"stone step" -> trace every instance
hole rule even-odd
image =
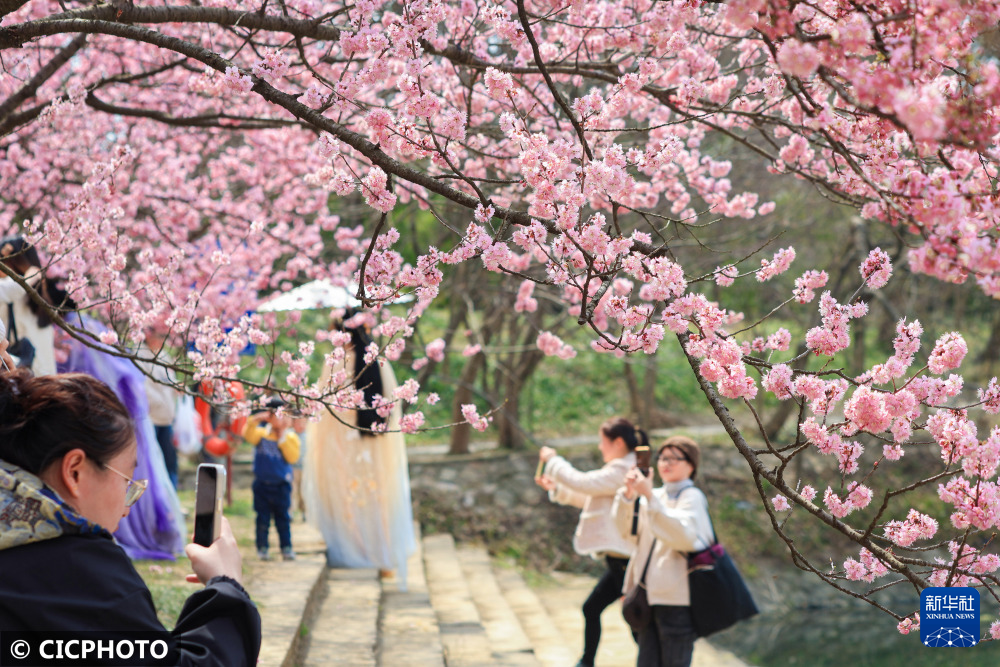
[[[582,605],[597,582],[597,578],[581,575],[553,572],[550,581],[533,588],[567,641],[581,652],[583,648],[584,619],[582,612]],[[621,602],[615,602],[605,609],[601,616],[602,634],[595,663],[606,667],[630,667],[636,664],[637,648],[630,631],[621,614]]]
[[[462,573],[452,536],[447,533],[423,537],[423,557],[430,599],[437,617],[446,664],[450,667],[474,667],[497,664],[466,581]]]
[[[437,617],[431,604],[424,570],[422,546],[419,524],[415,523],[416,549],[408,558],[406,589],[394,577],[382,579],[382,610],[379,626],[379,646],[377,654],[377,664],[381,667],[392,667],[412,665],[416,667],[444,667],[444,657]]]
[[[305,657],[300,664],[304,667],[324,667],[334,664],[351,665],[357,667],[375,667],[378,620],[381,590],[376,569],[329,569],[326,578],[325,595],[320,599],[318,611],[313,618],[305,623],[307,634]]]
[[[536,592],[562,633],[572,642],[574,637],[582,650],[584,624],[581,608],[596,582],[596,578],[577,574],[554,572],[551,576],[552,581],[535,587]],[[631,667],[636,664],[637,648],[627,625],[622,618],[620,601],[608,607],[602,614],[602,636],[595,662],[603,667]],[[716,647],[703,638],[695,642],[692,667],[747,667],[746,663],[731,652]]]
[[[292,542],[299,554],[296,561],[282,561],[275,548],[271,553],[279,558],[255,566],[252,580],[244,582],[260,613],[262,624],[262,641],[258,664],[262,667],[290,667],[296,664],[303,638],[302,621],[314,613],[325,586],[326,561],[320,534],[305,523],[292,523]]]
[[[465,579],[469,584],[470,592],[491,645],[494,656],[498,662],[507,665],[520,665],[526,667],[542,667],[534,652],[532,646],[517,617],[505,599],[495,578],[490,558],[484,547],[464,546],[457,547],[457,553]]]
[[[495,578],[509,606],[513,610],[532,645],[536,657],[543,667],[564,667],[575,664],[579,658],[579,651],[568,648],[563,636],[535,593],[531,590],[517,571],[509,568],[494,568]]]

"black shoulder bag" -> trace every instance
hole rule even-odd
[[[16,321],[14,313],[13,304],[8,304],[8,321],[9,325],[8,334],[8,339],[10,342],[7,352],[18,359],[17,367],[21,368],[31,368],[35,355],[35,348],[29,339],[18,336]]]
[[[648,558],[639,583],[623,598],[622,612],[624,619],[635,633],[639,633],[649,625],[652,617],[652,611],[649,603],[645,585],[645,580],[655,548],[656,540],[654,537],[650,550]]]
[[[713,543],[709,548],[688,554],[688,579],[690,594],[690,608],[695,632],[700,637],[705,637],[725,629],[740,621],[756,615],[759,611],[750,593],[730,556],[718,541],[710,514],[709,519],[712,525]]]

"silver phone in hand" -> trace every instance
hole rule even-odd
[[[7,331],[4,322],[0,319],[0,340],[6,339]],[[6,362],[0,359],[0,369],[13,370],[7,367]]]
[[[194,532],[194,543],[208,547],[219,537],[221,529],[222,507],[223,496],[226,483],[226,470],[223,465],[205,463],[198,466],[196,481],[195,517]]]

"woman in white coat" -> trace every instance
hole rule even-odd
[[[638,633],[639,649],[637,667],[686,667],[690,665],[696,636],[691,619],[689,590],[687,580],[687,553],[710,547],[714,539],[705,494],[693,484],[700,461],[699,445],[685,436],[674,436],[664,441],[657,454],[656,467],[664,485],[654,490],[651,479],[635,467],[627,474],[624,487],[617,493],[613,507],[614,520],[621,535],[630,534],[636,496],[641,498],[638,525],[638,543],[627,570],[623,590],[626,594],[639,584],[644,571],[647,597],[652,610],[651,622]]]
[[[649,443],[645,433],[623,417],[607,420],[600,428],[600,450],[605,464],[602,468],[592,471],[580,471],[549,447],[541,447],[539,457],[544,464],[543,474],[535,481],[548,491],[551,501],[582,508],[573,543],[576,553],[606,560],[606,570],[582,607],[585,621],[584,638],[584,652],[577,667],[593,667],[602,631],[600,616],[605,608],[620,598],[626,567],[633,552],[634,538],[619,535],[610,513],[616,492],[624,482],[626,475],[636,464],[635,447]]]
[[[56,374],[54,331],[49,313],[41,306],[30,298],[22,286],[4,272],[0,270],[0,319],[7,328],[9,340],[14,341],[12,329],[16,330],[17,338],[29,340],[34,348],[34,358],[30,368],[36,376]],[[20,236],[0,238],[0,262],[23,278],[28,285],[39,292],[43,299],[51,304],[52,300],[49,294],[50,283],[43,278],[37,251]]]

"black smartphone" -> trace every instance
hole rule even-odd
[[[226,471],[224,465],[204,463],[198,466],[196,481],[195,517],[194,532],[194,543],[208,547],[219,537],[221,529],[222,503],[226,480]]]
[[[636,465],[642,472],[644,476],[648,477],[650,473],[651,459],[651,450],[649,446],[641,445],[635,448],[636,458],[637,462]]]

